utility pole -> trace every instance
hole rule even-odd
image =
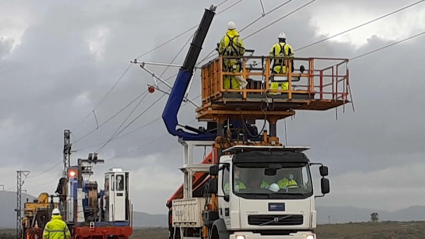
[[[30,171],[22,170],[21,171],[17,171],[17,205],[16,210],[17,214],[16,229],[16,235],[17,239],[23,238],[21,236],[22,227],[21,220],[21,210],[22,212],[21,203],[21,199],[22,187],[24,183],[24,180],[22,180],[23,175],[25,178],[29,175]]]
[[[67,175],[67,171],[70,166],[71,145],[70,138],[70,134],[71,134],[70,130],[64,130],[64,145],[63,158],[64,164],[63,177],[66,177]]]
[[[63,215],[65,220],[68,220],[67,216],[68,214],[68,210],[67,199],[66,195],[68,195],[68,181],[67,183],[68,175],[68,169],[69,169],[71,165],[70,166],[71,149],[72,147],[70,138],[71,132],[71,131],[67,129],[65,130],[64,131],[64,138],[63,159],[63,165],[64,165],[62,178],[61,178],[58,186],[58,190],[55,192],[59,193],[60,192],[59,198],[61,211]]]
[[[328,215],[328,224],[331,224],[330,217],[332,216]]]

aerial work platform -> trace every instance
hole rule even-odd
[[[272,74],[271,69],[273,61],[277,57],[247,56],[235,58],[219,56],[202,67],[202,106],[196,110],[198,120],[209,121],[216,121],[218,117],[238,118],[242,116],[248,119],[258,119],[269,117],[280,119],[294,115],[296,110],[309,110],[322,111],[338,107],[349,102],[349,80],[348,59],[334,58],[293,58],[294,72],[288,71],[284,74]],[[225,89],[223,82],[224,77],[239,77],[246,80],[248,84],[244,89]],[[223,63],[227,59],[238,59],[240,66],[240,72],[230,72],[224,70]],[[279,82],[279,89],[271,89],[271,82]],[[292,64],[290,59],[285,59],[285,65],[291,70]]]

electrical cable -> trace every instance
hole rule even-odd
[[[132,64],[129,65],[129,66],[113,86],[108,92],[96,106],[92,111],[92,112],[85,117],[79,124],[72,129],[72,131],[74,131],[83,123],[84,123],[91,114],[106,98],[121,80],[128,71],[130,68]],[[141,58],[143,56],[148,54],[157,49],[158,49],[163,46],[192,30],[199,26],[197,25],[196,25],[173,38],[157,47],[147,52],[136,58],[137,59]],[[222,11],[216,14],[218,15],[230,9],[236,5],[243,1],[244,0],[240,0],[226,8]],[[217,5],[217,7],[222,5],[223,4],[229,0],[224,0]]]
[[[37,177],[44,174],[45,173],[46,173],[59,165],[63,163],[63,160],[62,160],[50,168],[40,173],[33,176],[26,177],[28,178],[26,179],[31,178]]]
[[[190,41],[193,38],[194,34],[192,34],[187,41],[183,46],[172,60],[170,63],[164,70],[159,77],[161,78],[169,68],[171,64],[173,64],[176,59],[180,54],[186,46]],[[171,79],[176,76],[178,75],[176,73],[175,75],[170,77],[163,81],[167,81]],[[158,86],[163,82],[160,82],[156,85]]]
[[[262,28],[251,34],[244,39],[246,39],[258,33],[268,27],[276,23],[286,17],[300,10],[308,5],[312,3],[317,0],[313,0],[308,3],[298,8],[286,15],[280,18],[268,25]],[[280,5],[263,15],[266,15],[276,10],[286,4],[290,2],[291,1],[289,1],[282,4]],[[230,6],[221,12],[219,14],[226,11],[227,10],[239,3],[243,1],[244,0],[239,0],[239,1]],[[121,131],[117,134],[117,136],[130,125],[133,121],[128,125]],[[87,137],[89,135],[85,135],[74,143],[75,145],[75,143],[83,138]],[[155,102],[154,103],[154,104],[159,101],[162,97]],[[258,21],[257,19],[253,21],[255,22]],[[98,127],[100,127],[105,124],[102,124]],[[250,23],[251,26],[254,23]],[[88,134],[90,134],[95,131],[93,131]],[[184,48],[183,46],[182,50]],[[179,54],[181,52],[180,50]],[[165,72],[166,71],[162,72],[165,73]],[[138,57],[139,58],[142,56]],[[139,116],[136,118],[137,119]]]
[[[104,122],[101,124],[95,129],[94,129],[83,136],[74,141],[73,144],[75,144],[88,136],[96,131],[104,125],[114,118],[122,112],[132,104],[138,99],[144,95],[147,91],[146,91],[142,93],[134,99],[123,108],[119,110],[119,111],[109,118]]]
[[[425,1],[425,0],[421,0],[414,3],[401,8],[381,16],[377,18],[373,19],[361,24],[349,29],[336,34],[325,38],[316,42],[312,43],[297,49],[295,49],[295,51],[299,51],[318,44],[324,42],[328,40],[346,33],[362,27],[382,19],[389,16],[407,9]]]
[[[244,30],[248,28],[254,24],[262,18],[271,13],[279,9],[292,1],[293,0],[288,0],[290,1],[287,1],[279,5],[273,9],[269,11],[268,12],[263,14],[259,17],[240,30],[239,32],[243,32]],[[263,11],[264,13],[264,8]]]
[[[137,57],[135,58],[138,59],[166,45],[176,39],[195,29],[199,26],[199,24],[195,26],[194,26],[187,30],[181,33],[167,41],[152,49],[144,53]],[[240,0],[235,4],[233,4],[222,11],[216,14],[217,16],[222,13],[228,10],[237,4],[243,1],[244,0]],[[229,0],[225,0],[217,5],[217,7],[228,1]]]
[[[167,64],[167,66],[164,70],[159,77],[161,78],[169,68],[171,64],[173,64],[176,59],[180,54],[183,50],[188,44],[192,38],[193,38],[194,34],[192,34],[183,46],[178,52],[176,55],[172,60],[168,66]]]
[[[107,93],[101,100],[86,117],[71,130],[71,131],[75,131],[79,126],[87,120],[87,119],[99,106],[107,97],[118,84],[123,78],[130,68],[131,68],[132,64],[130,64],[123,73],[118,79],[112,87]]]
[[[239,32],[240,33],[242,32],[251,26],[262,18],[275,11],[279,9],[287,4],[293,0],[289,0],[289,1],[283,3],[274,8],[263,15],[259,17],[250,23],[246,26],[242,28]],[[309,4],[315,1],[316,0],[314,0],[288,14],[278,19],[267,26],[265,28],[270,26],[293,14],[295,12],[300,10]],[[214,55],[210,56],[215,52],[215,49],[213,49],[207,56],[200,61],[197,65],[199,65],[207,60],[211,59],[211,58],[215,57]],[[247,37],[246,36],[243,40],[247,39],[247,38],[252,36],[263,30],[264,29],[261,29],[256,32],[253,33]]]
[[[149,143],[144,144],[136,148],[126,152],[126,153],[121,154],[116,156],[112,158],[106,159],[109,160],[115,159],[128,154],[130,153],[138,150],[153,143],[162,139],[170,135],[168,134],[166,134],[154,140],[149,142]]]
[[[263,27],[251,34],[245,37],[243,40],[245,40],[256,34],[273,25],[285,18],[297,12],[311,4],[317,0],[311,0],[311,1],[305,4],[289,13],[279,18],[273,22]]]
[[[141,148],[151,144],[164,138],[168,136],[169,136],[169,134],[165,134],[160,137],[152,141],[151,141],[148,143],[142,145],[137,148],[131,150],[108,159],[106,160],[110,160],[118,158],[124,155],[126,155],[137,150],[141,149]],[[188,124],[192,123],[196,121],[196,119],[191,121]]]
[[[368,55],[376,52],[387,48],[404,42],[415,38],[421,36],[425,34],[425,31],[420,33],[409,37],[402,40],[400,40],[385,46],[365,53],[352,58],[349,60],[352,61],[361,58]]]
[[[100,152],[108,143],[112,141],[116,134],[127,121],[130,117],[143,101],[146,97],[149,94],[146,92],[139,102],[137,104],[124,120],[121,124],[112,135],[108,141],[103,144],[100,148],[95,151],[95,153],[100,153]]]
[[[127,117],[122,124],[124,124],[134,111],[140,104],[147,95],[148,91],[146,90],[141,94],[144,95],[137,105],[135,107]],[[174,61],[186,46],[190,41],[190,40],[193,36],[193,34],[183,46],[177,54],[173,59],[171,63],[170,63],[171,65]],[[111,141],[114,136],[116,132],[111,136],[111,139],[106,142],[105,145],[104,145],[95,152],[99,151],[99,152]],[[166,72],[169,66],[167,66],[167,67],[163,72],[160,77]],[[98,130],[99,127],[98,122],[96,130]],[[122,125],[117,129],[118,131]],[[131,104],[135,101],[133,101],[129,104]],[[97,118],[96,117],[96,122],[97,122]],[[94,114],[94,109],[93,112]],[[75,141],[74,144],[76,143]],[[129,106],[128,104],[127,106]],[[92,132],[94,132],[93,130]]]
[[[144,114],[152,107],[162,99],[165,95],[164,93],[161,97],[160,97],[153,103],[149,106],[141,113],[128,124],[121,130],[116,134],[114,138],[118,136],[119,135],[133,123],[138,119]]]
[[[31,185],[31,189],[41,186],[52,183],[53,182],[58,181],[55,179],[51,180],[32,186]]]
[[[10,190],[16,189],[17,185],[14,186],[6,189],[3,191],[12,191]]]
[[[119,136],[117,136],[112,140],[111,141],[121,138],[133,133],[142,129],[156,122],[161,119],[163,118],[161,117],[159,117],[133,130]],[[84,150],[98,146],[102,145],[106,142],[102,142],[95,145],[93,145],[86,147],[77,149],[74,151],[79,151]],[[190,104],[188,103],[187,102],[182,105],[182,108]],[[198,95],[198,96],[192,99],[192,101],[195,100],[201,96],[202,95]]]

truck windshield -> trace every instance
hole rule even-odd
[[[233,192],[237,195],[246,198],[306,198],[313,195],[309,165],[305,163],[274,163],[272,164],[266,163],[245,164],[234,165],[233,170]]]

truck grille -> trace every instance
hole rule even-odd
[[[251,225],[262,225],[267,226],[286,225],[302,225],[303,223],[303,215],[249,215],[248,218],[248,224]]]

